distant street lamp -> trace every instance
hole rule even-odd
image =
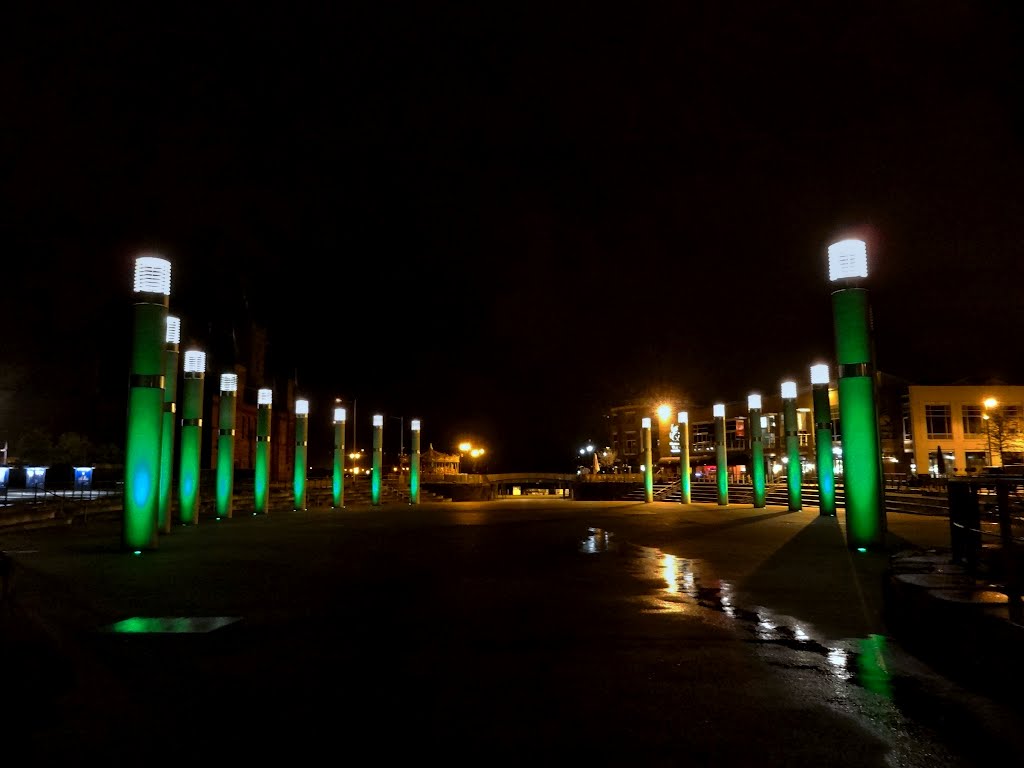
[[[690,460],[689,449],[690,438],[689,433],[688,412],[680,411],[677,415],[677,421],[680,427],[680,501],[684,504],[691,504]]]
[[[296,399],[294,404],[295,412],[295,433],[293,482],[294,510],[303,512],[306,508],[307,488],[307,462],[308,440],[309,404],[308,399]]]
[[[716,459],[716,480],[718,505],[723,506],[728,505],[728,471],[726,437],[725,410],[725,403],[713,404],[714,436]]]
[[[813,407],[816,435],[815,441],[819,495],[819,512],[821,516],[836,517],[833,445],[832,440],[831,407],[829,397],[830,370],[828,364],[817,364],[810,367],[810,378],[812,386]]]
[[[999,402],[994,398],[990,397],[985,399],[983,403],[985,410],[983,415],[983,419],[986,423],[987,448],[988,458],[988,465],[992,467],[993,461],[991,439],[993,426],[991,422],[990,412],[997,408]]]
[[[420,472],[421,432],[421,419],[411,419],[411,446],[409,484],[410,493],[409,498],[409,504],[416,505],[420,503]]]
[[[344,457],[345,443],[346,409],[342,407],[335,407],[334,412],[334,442],[332,491],[333,495],[333,507],[338,508],[344,507]]]
[[[650,417],[644,417],[642,420],[642,429],[644,460],[644,479],[645,499],[647,503],[653,502],[653,456],[651,430],[652,426]]]

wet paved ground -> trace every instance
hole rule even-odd
[[[855,554],[846,549],[842,520],[819,518],[816,511],[653,503],[505,500],[500,502],[380,506],[276,513],[174,529],[154,551],[137,556],[121,551],[117,521],[63,529],[3,533],[0,546],[16,560],[12,597],[2,608],[6,755],[41,762],[54,760],[311,759],[377,764],[401,760],[440,760],[450,764],[518,764],[526,760],[601,764],[745,766],[970,766],[1023,758],[1021,709],[958,686],[908,654],[884,630],[881,586],[889,553]],[[948,545],[948,519],[890,514],[890,550]]]

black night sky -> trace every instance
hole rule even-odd
[[[333,397],[358,400],[359,430],[368,437],[371,412],[424,419],[423,440],[445,450],[463,435],[489,447],[492,469],[570,469],[575,448],[598,433],[602,411],[632,395],[677,391],[694,405],[743,400],[750,391],[774,392],[785,377],[805,381],[810,363],[834,358],[826,247],[847,235],[867,240],[879,369],[922,384],[982,377],[1024,384],[1022,273],[1022,8],[1018,2],[850,2],[846,3],[404,3],[133,5],[105,13],[90,4],[37,5],[6,18],[0,51],[3,284],[4,433],[12,440],[46,393],[81,382],[122,409],[127,390],[132,264],[139,253],[154,250],[172,261],[171,313],[182,317],[183,342],[222,348],[251,319],[270,329],[270,365],[312,398],[312,417],[329,422]]]

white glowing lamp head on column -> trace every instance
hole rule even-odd
[[[652,421],[650,417],[643,417],[642,420],[642,429],[650,429]]]
[[[258,390],[257,397],[258,405],[272,405],[273,391],[268,388],[262,388]]]
[[[309,412],[309,401],[306,399],[297,399],[295,402],[295,412],[296,416],[308,416]]]
[[[751,410],[760,410],[762,407],[762,399],[760,394],[752,394],[748,396],[748,408]]]
[[[818,364],[810,366],[810,378],[812,384],[828,384],[830,380],[830,375],[829,366],[826,364]]]
[[[688,411],[679,411],[677,415],[677,424],[688,424]]]
[[[159,293],[170,296],[170,281],[171,265],[168,260],[154,255],[145,255],[137,258],[135,262],[134,283],[134,292]]]
[[[206,356],[205,352],[194,350],[187,350],[184,355],[183,371],[187,373],[205,373],[206,367]]]
[[[166,343],[178,345],[180,342],[180,318],[173,316],[167,316],[166,333],[165,339]]]
[[[338,407],[334,409],[334,423],[341,423],[346,421],[346,409],[343,407]]]
[[[237,392],[238,377],[237,374],[231,373],[222,373],[220,379],[220,390],[223,392]]]
[[[383,415],[379,414],[375,414],[372,418],[372,426],[377,427],[383,427]]]
[[[795,399],[797,396],[797,386],[795,381],[785,381],[781,383],[781,396],[785,399]]]
[[[856,239],[845,239],[832,244],[828,248],[829,276],[830,282],[845,279],[860,277],[867,278],[867,262],[866,245],[864,241]]]
[[[725,405],[720,403],[713,405],[713,417],[725,417]]]
[[[418,419],[411,420],[411,425],[410,429],[413,431],[420,431],[421,427],[421,421]]]

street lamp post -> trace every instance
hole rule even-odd
[[[122,543],[125,548],[137,552],[157,546],[164,400],[165,351],[171,266],[168,260],[154,256],[141,256],[135,261],[133,326],[125,456],[122,531]]]
[[[308,440],[309,401],[305,399],[295,399],[295,431],[293,484],[294,506],[295,511],[302,511],[306,510],[307,488],[307,462]]]
[[[333,468],[333,481],[332,485],[333,497],[333,507],[338,508],[344,508],[344,460],[346,416],[346,409],[342,407],[335,407],[334,412],[334,445]]]
[[[371,489],[371,503],[374,507],[381,503],[382,480],[383,450],[383,414],[376,414],[372,416],[373,436],[373,443]]]
[[[765,508],[766,504],[765,471],[764,460],[763,435],[761,423],[762,399],[760,394],[750,394],[748,399],[749,422],[751,454],[751,476],[754,508]]]
[[[171,500],[174,471],[175,424],[180,333],[180,318],[168,315],[167,320],[164,360],[164,408],[163,415],[160,484],[160,495],[158,509],[158,528],[160,533],[169,533],[171,529]]]
[[[689,435],[688,412],[680,411],[677,416],[677,421],[680,427],[680,501],[684,504],[691,504],[690,456],[689,447],[690,440]]]
[[[726,438],[725,407],[723,403],[713,404],[714,433],[716,460],[716,480],[718,505],[725,506],[729,504],[728,485],[728,471]]]
[[[787,461],[788,511],[797,511],[802,509],[802,481],[796,404],[797,388],[795,381],[784,381],[780,386],[784,409],[784,425]]]
[[[989,412],[993,410],[998,406],[998,401],[994,398],[990,397],[985,399],[983,403],[985,410],[983,415],[983,419],[986,423],[987,451],[989,467],[993,465],[992,442],[991,438],[993,426]]]
[[[271,458],[270,453],[271,421],[271,415],[273,392],[270,388],[260,388],[257,394],[257,435],[254,480],[254,513],[266,515],[269,510],[269,471]]]
[[[653,455],[651,429],[652,429],[652,420],[648,417],[642,418],[642,432],[644,456],[644,481],[645,499],[647,503],[653,502]]]
[[[180,438],[180,456],[178,490],[179,500],[179,521],[185,525],[193,525],[199,522],[200,476],[202,441],[202,419],[206,363],[206,353],[198,350],[188,350],[184,353],[183,372],[183,403]]]
[[[863,240],[847,239],[828,246],[829,279],[844,286],[832,293],[836,355],[838,366],[838,387],[844,470],[844,490],[848,547],[860,551],[883,548],[886,528],[877,407],[875,397],[875,375],[871,334],[871,317],[866,290],[853,284],[857,279],[868,277],[866,245]]]
[[[409,503],[417,506],[420,502],[420,455],[421,421],[418,419],[411,419],[411,449],[409,483],[410,494],[409,497]]]
[[[219,423],[218,446],[216,473],[216,512],[218,518],[232,518],[233,511],[234,447],[238,376],[233,373],[223,373],[220,378]]]
[[[830,370],[828,364],[818,364],[810,366],[810,375],[812,387],[813,407],[816,435],[815,439],[819,496],[819,512],[821,516],[836,517],[835,488],[832,443],[831,408],[829,397]]]

